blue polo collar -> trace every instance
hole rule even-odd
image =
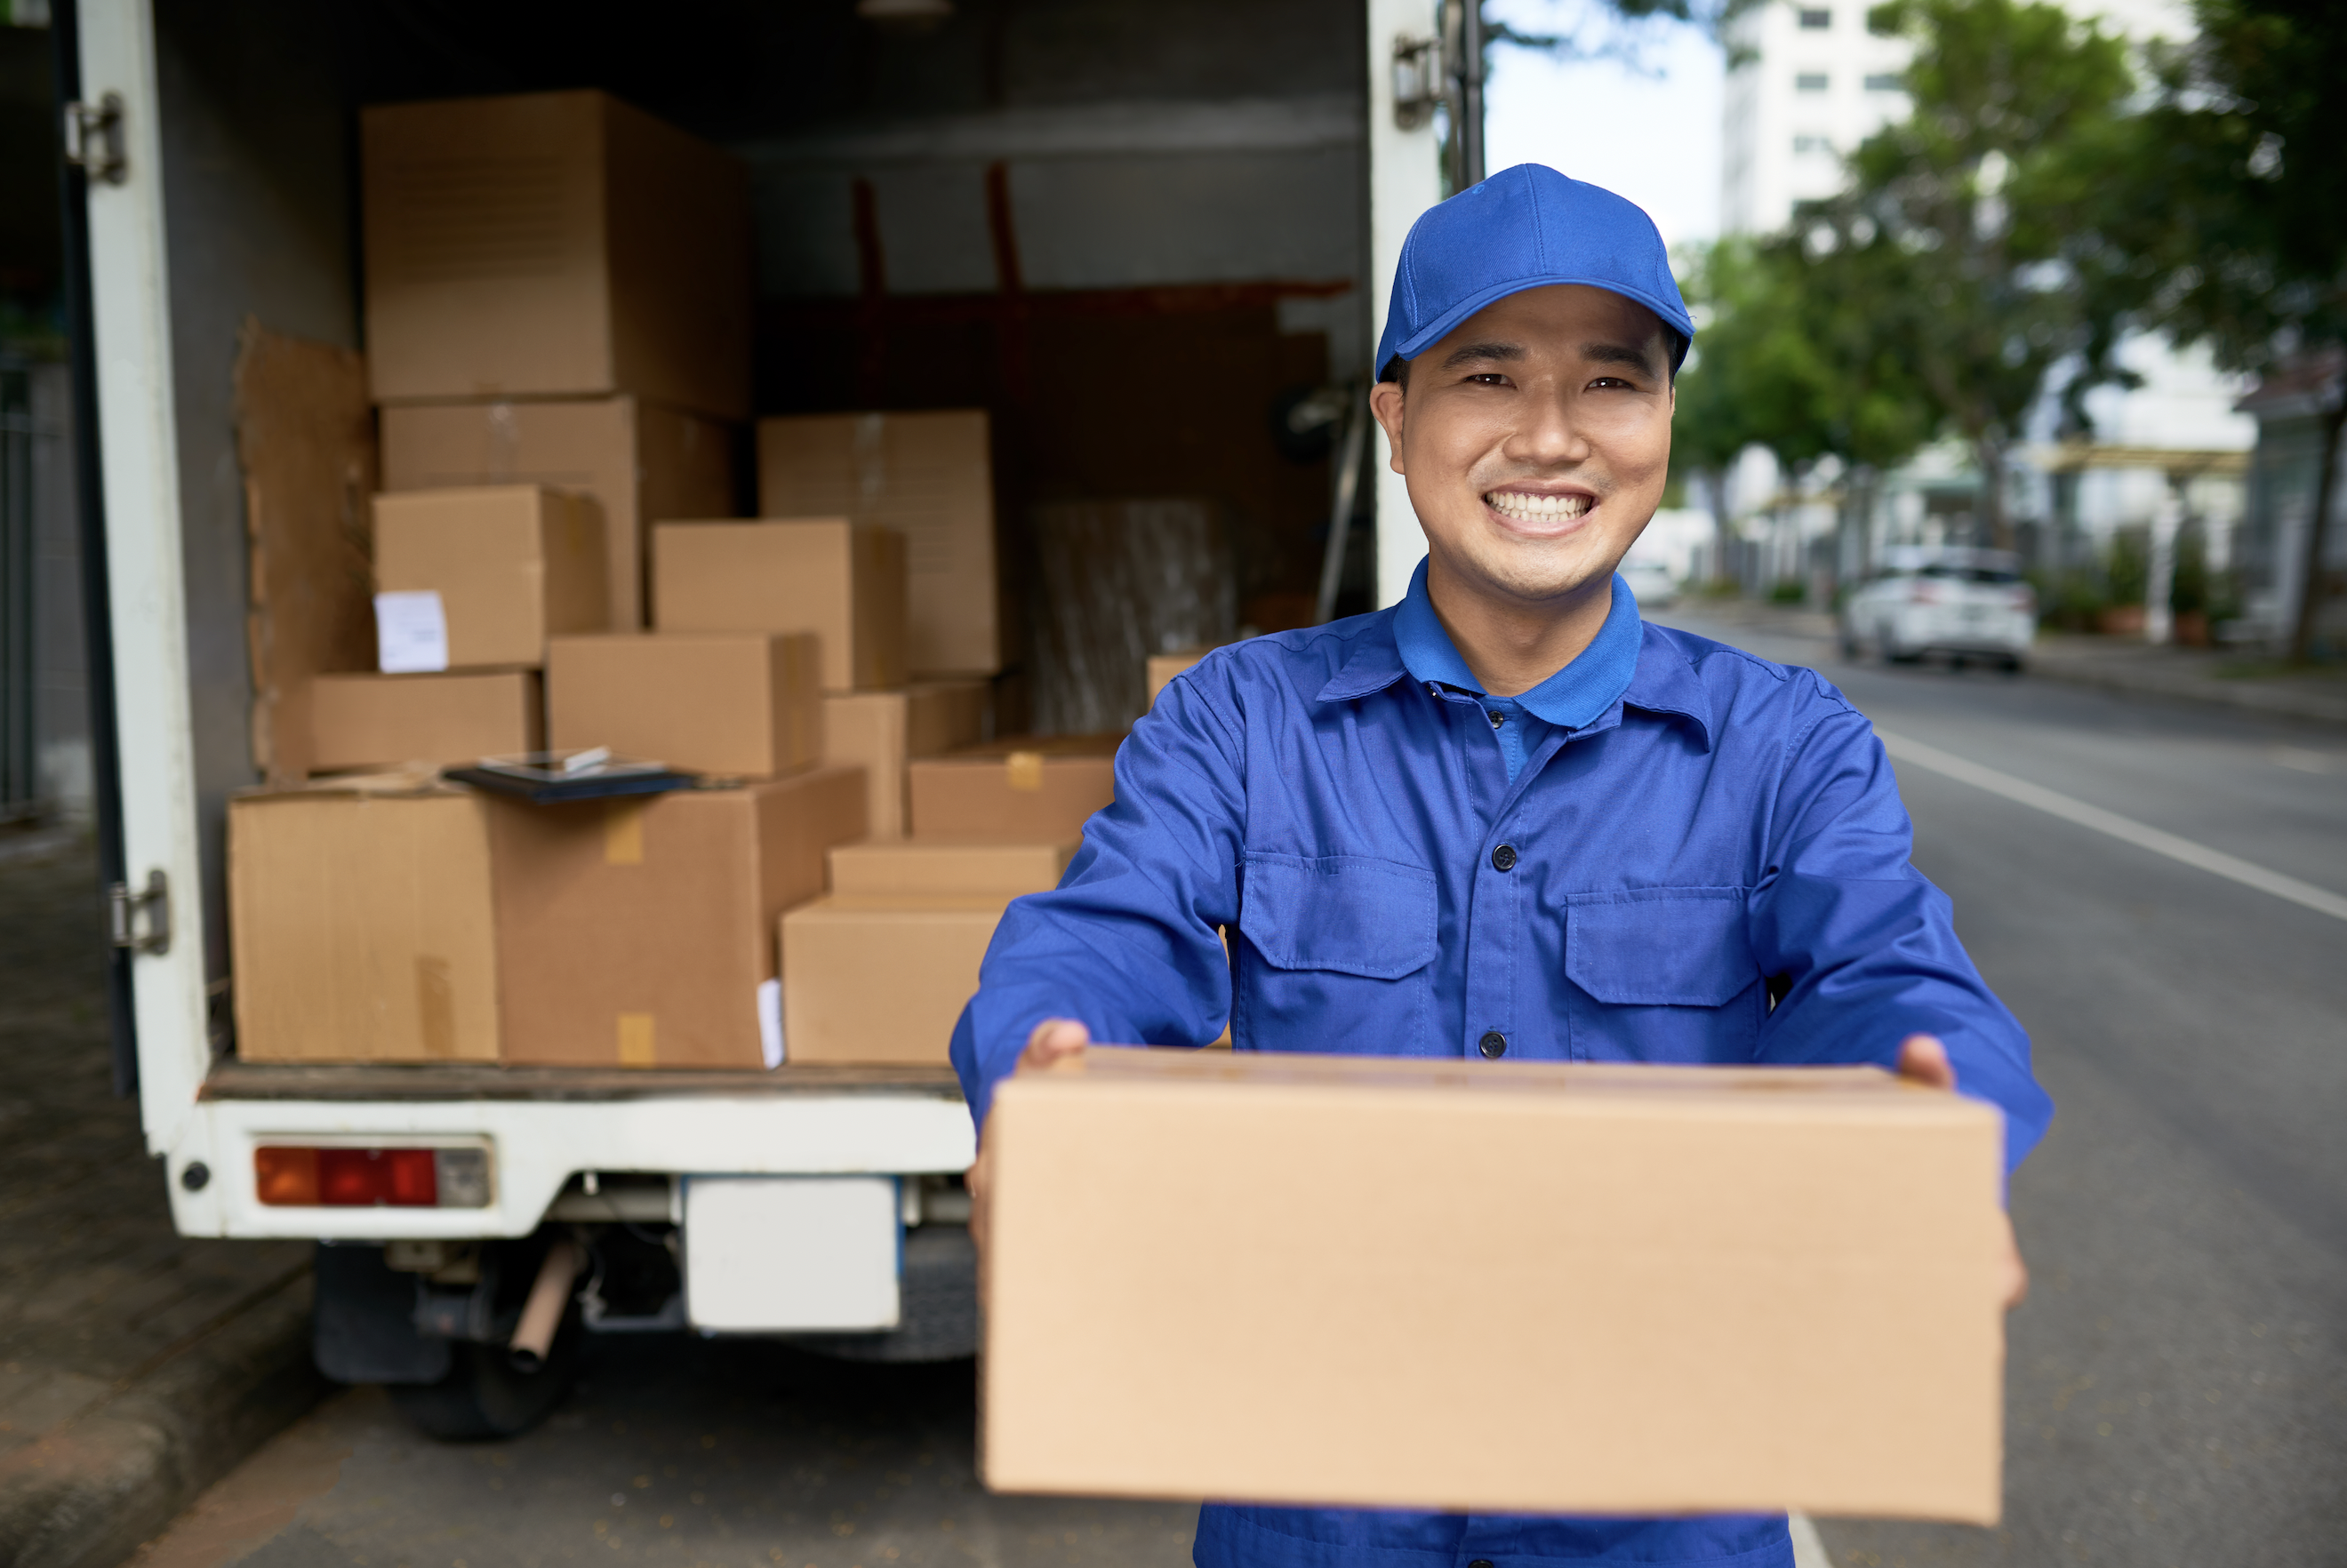
[[[1588,650],[1541,684],[1515,700],[1540,719],[1572,729],[1603,728],[1615,703],[1688,720],[1709,747],[1712,715],[1707,695],[1685,651],[1639,617],[1631,589],[1617,575],[1606,621]],[[1370,618],[1342,669],[1316,694],[1318,701],[1349,701],[1384,690],[1404,678],[1441,682],[1481,695],[1481,689],[1433,612],[1424,587],[1426,568],[1421,561],[1402,602]]]

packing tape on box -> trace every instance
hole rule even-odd
[[[644,862],[643,815],[646,807],[644,802],[630,800],[607,800],[604,806],[605,828],[605,863],[613,866],[639,866]]]
[[[457,1054],[454,994],[449,960],[443,956],[417,955],[415,961],[418,993],[418,1013],[423,1055],[434,1059],[454,1059]]]
[[[633,1068],[647,1068],[655,1064],[655,1016],[648,1013],[621,1013],[617,1016],[617,1045],[620,1066]]]
[[[1008,785],[1011,790],[1023,792],[1039,792],[1042,785],[1044,759],[1041,753],[1030,751],[1013,751],[1007,756],[1005,764]]]

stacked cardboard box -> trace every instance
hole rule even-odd
[[[378,671],[324,674],[313,679],[309,688],[310,766],[320,774],[413,763],[454,764],[540,748],[544,743],[541,671],[550,637],[606,625],[605,562],[600,508],[589,497],[530,484],[377,496],[373,507]]]
[[[606,624],[623,630],[645,624],[647,526],[661,517],[733,515],[738,506],[739,448],[750,403],[751,282],[747,178],[737,159],[600,92],[583,90],[373,107],[361,113],[369,380],[382,415],[385,486],[394,491],[530,479],[581,490],[600,501],[609,525]]]
[[[1073,849],[1068,845],[938,845],[910,841],[844,845],[831,851],[831,895],[784,914],[780,923],[785,1040],[790,1061],[802,1063],[863,1062],[943,1065],[956,1019],[978,986],[979,964],[1010,899],[1055,886]]]

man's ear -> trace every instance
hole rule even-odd
[[[1386,435],[1389,447],[1389,467],[1398,474],[1406,473],[1403,457],[1403,440],[1405,412],[1405,394],[1397,382],[1380,381],[1370,390],[1370,408]]]

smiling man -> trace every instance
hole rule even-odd
[[[1093,819],[1060,888],[1010,907],[953,1040],[953,1058],[982,1132],[975,1187],[983,1216],[984,1118],[998,1081],[1102,1041],[1204,1046],[1229,1021],[1237,1049],[1703,1064],[1878,1062],[2004,1110],[2010,1166],[2041,1137],[2052,1108],[2031,1077],[2026,1038],[1957,943],[1946,898],[1910,866],[1911,826],[1869,723],[1819,677],[1643,621],[1614,569],[1659,505],[1668,466],[1674,377],[1694,332],[1652,221],[1623,199],[1537,166],[1518,166],[1449,200],[1413,227],[1395,280],[1373,401],[1429,547],[1404,600],[1389,610],[1222,649],[1170,684],[1118,753],[1116,803]],[[1204,1568],[1532,1568],[1559,1563],[1782,1565],[1793,1562],[1785,1518],[1561,1519],[1207,1505],[1194,1554]]]

